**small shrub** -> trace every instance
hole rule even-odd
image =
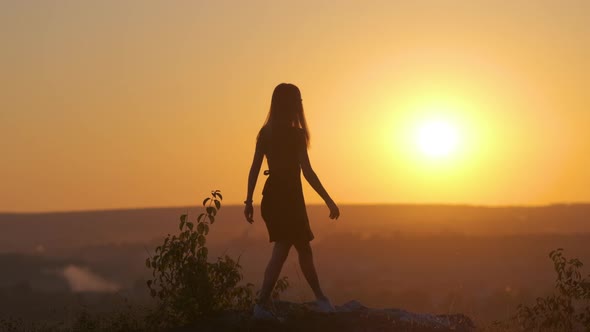
[[[198,319],[216,314],[224,310],[241,309],[249,308],[254,303],[253,284],[240,285],[242,278],[240,262],[226,255],[219,257],[213,262],[208,262],[208,249],[206,245],[206,237],[218,211],[221,207],[222,194],[217,190],[211,192],[211,196],[206,198],[202,204],[205,209],[193,223],[187,214],[180,215],[179,234],[167,236],[162,244],[155,249],[155,255],[146,259],[146,266],[152,269],[153,279],[146,281],[152,296],[158,300],[158,319],[162,322],[176,325],[189,323]]]
[[[523,330],[528,331],[590,331],[590,275],[583,279],[580,269],[583,265],[581,261],[575,258],[569,259],[563,256],[563,249],[560,248],[551,252],[549,256],[552,260],[554,264],[554,268],[557,275],[555,287],[557,292],[546,297],[541,297],[537,298],[535,304],[531,306],[520,305],[514,318]]]

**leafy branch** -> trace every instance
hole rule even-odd
[[[164,240],[163,244],[155,248],[155,255],[146,259],[146,267],[152,270],[152,278],[146,282],[152,296],[158,300],[159,308],[158,312],[160,316],[158,321],[179,324],[187,323],[206,316],[210,316],[223,310],[248,308],[254,303],[253,284],[239,285],[243,278],[239,262],[226,255],[217,258],[215,262],[208,262],[209,251],[206,245],[206,238],[218,212],[221,208],[222,195],[219,190],[215,190],[201,202],[205,211],[198,215],[195,221],[191,221],[188,213],[180,215],[179,233],[174,235],[169,234]]]

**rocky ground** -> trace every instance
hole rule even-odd
[[[399,309],[379,309],[369,308],[356,301],[351,301],[341,306],[336,306],[336,312],[327,314],[316,312],[313,303],[298,304],[287,302],[281,302],[276,305],[276,313],[280,320],[274,321],[262,321],[252,320],[250,312],[228,312],[216,318],[200,322],[194,325],[172,331],[170,332],[247,331],[303,331],[307,332],[318,331],[359,332],[380,331],[387,332],[391,331],[400,332],[404,331],[413,332],[470,332],[475,330],[475,326],[469,317],[461,314],[443,315],[422,314],[414,313]]]

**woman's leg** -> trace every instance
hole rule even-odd
[[[292,244],[288,243],[275,242],[271,258],[267,266],[265,271],[263,284],[260,292],[259,303],[265,305],[269,303],[271,294],[278,279],[284,263],[288,256]]]
[[[303,242],[294,244],[299,256],[299,263],[302,271],[315,296],[319,300],[326,300],[327,298],[321,289],[315,266],[314,266],[312,249],[309,242]]]

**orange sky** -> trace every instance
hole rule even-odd
[[[590,2],[585,0],[541,1],[387,1],[202,1],[184,2],[106,1],[4,1],[0,3],[0,211],[47,211],[183,205],[197,202],[212,189],[221,189],[227,203],[241,203],[245,197],[246,179],[254,147],[255,135],[265,119],[274,85],[288,81],[301,87],[312,138],[310,155],[314,168],[335,200],[342,203],[413,203],[540,204],[590,200],[590,89]],[[415,131],[431,119],[443,119],[460,133],[455,151],[444,158],[429,158],[416,150]],[[307,202],[318,203],[320,198],[306,186]],[[255,199],[259,201],[262,182],[258,183]]]

